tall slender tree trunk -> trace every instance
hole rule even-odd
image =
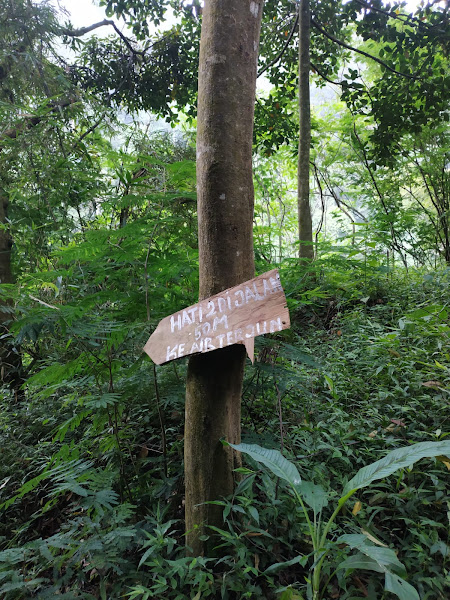
[[[301,0],[299,9],[299,128],[298,175],[298,214],[299,236],[299,259],[310,260],[314,258],[312,223],[310,200],[310,156],[311,134],[310,93],[310,7],[309,0]]]
[[[206,0],[203,13],[200,53],[197,144],[197,176],[199,240],[200,300],[254,277],[253,237],[252,232],[254,201],[252,170],[252,143],[257,64],[263,0]],[[222,526],[222,507],[204,503],[232,493],[235,483],[233,470],[240,462],[230,447],[224,448],[220,442],[222,438],[235,443],[240,441],[240,412],[245,350],[240,344],[190,358],[187,375],[185,431],[186,542],[195,556],[207,552],[211,546],[200,537],[210,532],[208,525]]]
[[[0,383],[9,385],[16,395],[16,399],[23,398],[23,392],[19,389],[23,382],[22,375],[22,362],[20,352],[10,343],[9,336],[9,321],[11,320],[10,303],[3,300],[0,296]],[[0,284],[9,284],[13,283],[13,279],[11,265],[11,257],[12,239],[8,227],[7,215],[8,199],[8,195],[0,187]]]
[[[9,202],[8,199],[8,195],[0,188],[0,284],[7,284],[12,283],[11,258],[11,253],[12,241],[11,236],[7,227],[7,210]],[[5,313],[0,312],[1,323],[3,323]]]

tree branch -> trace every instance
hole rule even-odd
[[[416,18],[409,15],[403,13],[399,14],[390,11],[386,11],[382,9],[375,7],[367,3],[362,0],[356,0],[356,2],[365,8],[369,10],[383,14],[391,18],[399,20],[404,23],[413,24],[417,23],[422,26],[431,27],[430,24],[423,22]]]
[[[40,116],[29,114],[20,115],[22,119],[21,123],[14,127],[0,133],[0,152],[4,141],[8,139],[16,139],[18,135],[24,131],[28,130],[37,125],[49,115],[59,110],[75,103],[78,101],[77,96],[57,102],[50,103],[50,109],[44,115]]]
[[[385,213],[388,218],[391,214],[387,206],[383,195],[374,176],[363,144],[356,130],[356,124],[354,124],[353,129],[355,137],[359,144],[363,159],[363,162],[368,172],[373,185],[383,207]],[[394,226],[391,220],[389,218],[389,227],[391,232],[392,242],[392,248],[397,250],[405,267],[405,270],[408,271],[408,267],[406,259],[403,253],[404,248],[399,243]]]
[[[351,46],[333,36],[332,34],[328,33],[313,19],[311,21],[314,27],[327,38],[341,46],[349,50],[353,51],[366,57],[373,60],[387,69],[393,73],[408,79],[417,80],[422,79],[422,78],[412,75],[398,71],[390,66],[386,63],[377,57],[370,54],[364,51]]]
[[[362,89],[347,81],[334,81],[329,78],[322,72],[319,69],[315,64],[311,62],[311,66],[314,71],[316,71],[317,75],[318,75],[330,84],[339,86],[344,87],[356,89]],[[366,93],[370,98],[370,95],[367,89],[363,90],[365,94]]]
[[[289,45],[296,30],[299,18],[298,10],[296,16],[296,17],[288,37],[279,54],[268,64],[264,67],[258,72],[257,77],[259,77],[266,71],[271,67],[275,65],[281,58]]]
[[[63,28],[60,30],[60,34],[65,35],[69,37],[81,37],[94,30],[101,27],[106,26],[112,25],[113,21],[107,19],[104,20],[93,24],[89,26],[83,27],[77,29],[73,29]]]
[[[114,21],[106,19],[104,20],[88,26],[73,30],[67,28],[63,28],[60,32],[60,34],[65,35],[69,37],[81,37],[90,32],[98,28],[105,26],[111,26],[124,43],[129,50],[133,55],[138,55],[143,56],[145,52],[136,50],[132,45],[130,41],[120,30],[117,26]]]

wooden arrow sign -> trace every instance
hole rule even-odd
[[[290,327],[289,313],[277,268],[253,279],[215,295],[161,320],[157,327],[145,345],[144,350],[157,365],[192,354],[208,352],[235,344],[244,344],[253,363],[254,336],[281,331]]]

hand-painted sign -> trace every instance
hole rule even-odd
[[[278,271],[275,269],[253,279],[215,295],[163,319],[159,324],[145,345],[144,350],[156,364],[162,364],[191,354],[208,352],[236,344],[244,344],[253,363],[254,337],[267,333],[279,332],[290,327],[290,320],[285,297],[280,281]]]

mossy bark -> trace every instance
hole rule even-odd
[[[310,9],[309,0],[302,0],[299,7],[299,131],[298,170],[298,213],[299,235],[299,259],[309,261],[314,258],[312,223],[310,200],[310,157],[311,135],[310,90]]]
[[[206,0],[203,12],[199,73],[197,149],[197,180],[199,243],[200,300],[254,277],[253,236],[252,232],[254,201],[252,170],[252,145],[257,61],[263,0]],[[232,493],[234,486],[234,469],[239,460],[229,448],[224,448],[219,440],[223,438],[235,443],[240,441],[240,409],[245,352],[243,346],[234,346],[206,354],[191,357],[188,368],[186,396],[185,446],[186,520],[186,544],[195,555],[205,554],[211,547],[200,538],[209,531],[207,525],[222,526],[222,512],[219,506],[204,504]]]

